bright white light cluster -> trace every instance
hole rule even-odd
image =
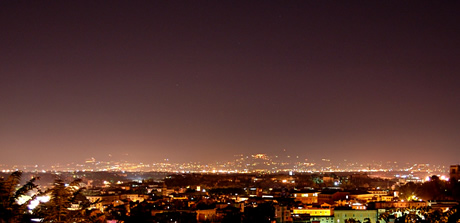
[[[28,206],[29,210],[32,210],[36,208],[40,203],[44,203],[49,202],[50,198],[51,197],[47,195],[45,196],[39,196],[35,198],[37,199],[32,200]]]

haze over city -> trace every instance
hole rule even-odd
[[[101,160],[129,156],[130,160],[147,163],[168,159],[174,162],[198,161],[203,163],[230,160],[237,154],[287,154],[307,159],[351,160],[360,162],[391,161],[450,165],[460,163],[460,38],[458,2],[343,1],[29,1],[0,1],[0,164],[44,164],[80,162],[92,157]]]

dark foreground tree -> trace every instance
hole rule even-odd
[[[34,211],[35,215],[42,219],[42,222],[64,223],[65,222],[90,222],[94,220],[92,216],[87,213],[87,208],[89,208],[91,204],[82,193],[83,188],[79,187],[80,180],[76,180],[67,185],[62,181],[62,180],[58,179],[54,181],[54,186],[42,194],[50,196],[49,202],[40,204]]]
[[[243,223],[268,223],[273,221],[275,216],[275,210],[274,206],[270,203],[262,203],[255,207],[251,207],[245,208]]]
[[[33,196],[25,202],[21,204],[17,202],[19,198],[26,195],[30,192],[37,188],[35,182],[38,178],[33,178],[20,187],[20,183],[22,172],[16,171],[11,174],[10,176],[5,179],[0,179],[0,223],[14,223],[23,221],[27,210],[27,206],[34,197]]]

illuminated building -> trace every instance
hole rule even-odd
[[[404,202],[400,201],[397,201],[393,202],[369,202],[368,204],[369,208],[374,209],[381,209],[408,208],[412,207],[415,208],[420,208],[427,207],[427,202],[421,201],[406,201]]]
[[[332,216],[334,212],[333,209],[329,208],[303,208],[299,209],[295,208],[297,209],[293,209],[293,214],[308,214],[311,216]]]
[[[350,192],[346,192],[334,190],[330,191],[322,191],[322,192],[318,194],[318,203],[321,204],[325,203],[332,204],[336,201],[341,200],[348,200],[348,196],[350,195]]]
[[[310,192],[305,192],[299,191],[301,192],[296,192],[292,193],[292,196],[296,199],[294,200],[299,201],[303,203],[304,204],[309,204],[318,203],[318,192],[308,191]]]
[[[321,208],[297,208],[293,209],[292,213],[292,217],[295,223],[296,222],[310,222],[329,223],[333,223],[334,221],[334,209],[329,205],[322,205]]]
[[[336,210],[338,209],[334,210],[334,222],[337,223],[345,223],[347,219],[354,219],[361,222],[366,222],[367,218],[370,222],[377,222],[377,210]]]
[[[105,208],[109,205],[112,205],[117,206],[117,204],[121,202],[116,202],[121,199],[119,195],[97,195],[95,196],[91,195],[85,197],[92,203],[94,203],[91,205],[91,209],[98,209],[103,212]]]
[[[367,192],[361,191],[352,191],[354,192],[349,195],[349,199],[354,200],[355,200],[363,202],[367,202],[372,200],[377,199],[377,196],[373,194],[366,191]]]
[[[121,200],[126,199],[130,201],[137,202],[143,202],[147,197],[148,199],[148,195],[143,194],[139,194],[135,193],[137,194],[123,194],[120,196]]]

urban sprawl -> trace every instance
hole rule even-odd
[[[256,222],[278,223],[287,222],[330,223],[373,222],[459,222],[460,180],[460,165],[452,165],[445,167],[426,164],[400,164],[393,162],[362,164],[345,162],[334,164],[326,158],[316,162],[299,161],[297,157],[283,160],[263,154],[237,156],[235,160],[230,162],[204,165],[200,164],[174,164],[167,161],[153,164],[134,164],[126,162],[98,161],[93,158],[87,160],[84,164],[56,165],[49,169],[40,169],[39,165],[23,166],[10,166],[2,165],[0,176],[0,222],[105,222],[109,223],[136,222]]]

